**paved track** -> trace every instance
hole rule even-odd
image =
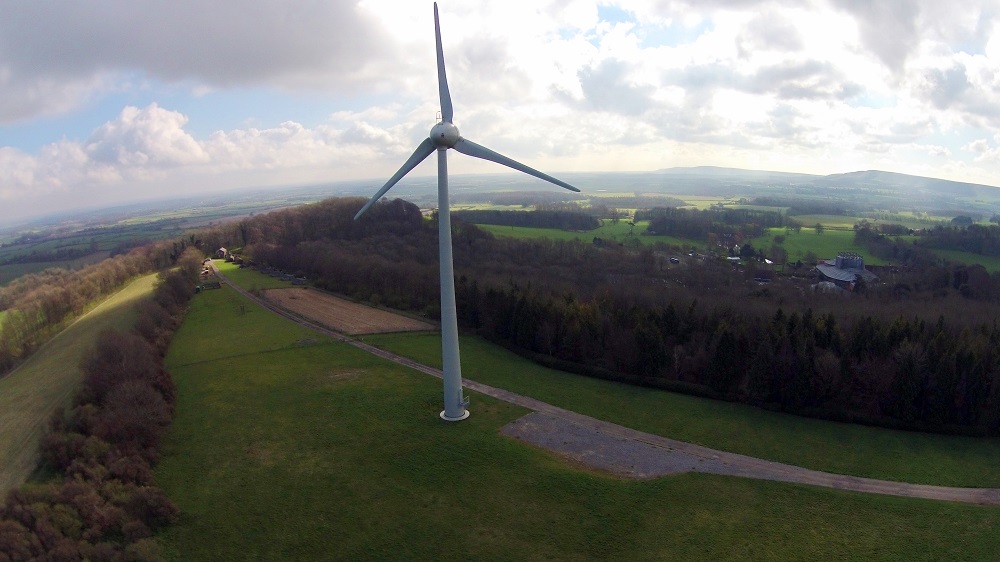
[[[649,478],[683,472],[701,472],[810,485],[860,492],[988,505],[1000,505],[1000,488],[963,488],[915,484],[834,474],[717,450],[639,431],[577,413],[528,397],[473,381],[464,378],[463,387],[535,411],[501,429],[504,434],[552,450],[595,468],[634,478]],[[216,274],[233,289],[267,309],[309,328],[388,360],[439,378],[444,377],[440,370],[372,346],[325,328],[261,299],[231,283],[216,268]]]

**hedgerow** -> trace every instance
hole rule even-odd
[[[43,467],[58,476],[42,484],[28,484],[10,492],[0,510],[0,562],[34,560],[152,561],[162,559],[152,533],[178,519],[178,509],[156,485],[152,468],[158,458],[161,439],[173,416],[176,388],[163,366],[163,355],[173,331],[178,327],[194,290],[200,259],[198,252],[191,249],[180,256],[175,269],[164,273],[151,301],[141,307],[135,329],[130,333],[109,331],[101,334],[95,348],[80,362],[84,380],[70,408],[55,411],[40,449]]]

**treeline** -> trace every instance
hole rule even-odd
[[[845,215],[854,216],[864,211],[863,207],[844,201],[826,201],[820,200],[812,201],[795,198],[787,198],[764,196],[766,197],[756,197],[752,200],[755,205],[787,208],[786,214],[790,216],[801,215]]]
[[[994,303],[961,298],[962,270],[945,270],[946,277],[926,281],[935,290],[919,291],[916,283],[904,299],[877,287],[852,299],[803,291],[800,285],[775,283],[764,289],[748,282],[753,272],[735,273],[728,265],[706,262],[679,268],[664,268],[658,246],[633,252],[622,248],[599,248],[581,242],[495,238],[469,224],[455,224],[454,240],[459,318],[465,328],[561,369],[633,383],[685,391],[805,415],[932,431],[996,435],[1000,430],[1000,334]],[[436,226],[407,220],[406,203],[396,201],[375,206],[382,214],[378,231],[365,238],[336,238],[329,233],[351,230],[338,223],[358,210],[361,200],[342,200],[279,212],[249,221],[245,231],[255,233],[246,248],[256,260],[310,276],[320,286],[344,294],[434,316],[438,313]],[[288,225],[327,224],[321,237],[290,238]]]
[[[1000,326],[995,324],[960,330],[943,323],[900,317],[889,323],[869,316],[839,320],[833,311],[821,316],[808,309],[802,314],[777,309],[770,318],[730,304],[704,306],[697,300],[652,304],[623,291],[611,291],[586,300],[577,300],[572,293],[554,293],[517,285],[481,287],[475,282],[459,283],[459,312],[465,323],[486,336],[523,351],[551,366],[619,381],[695,393],[803,415],[913,429],[997,435],[1000,431]]]
[[[506,226],[545,228],[579,231],[591,230],[600,226],[600,221],[596,218],[581,211],[556,211],[552,210],[520,211],[485,210],[463,210],[453,212],[451,216],[470,223]]]
[[[914,272],[893,286],[893,291],[900,296],[921,288],[932,291],[955,289],[965,298],[995,302],[1000,300],[1000,275],[992,275],[981,265],[941,265],[942,259],[928,248],[959,250],[963,241],[970,244],[965,248],[979,247],[972,242],[981,236],[982,230],[993,229],[997,230],[982,237],[1000,234],[1000,228],[974,225],[968,227],[974,231],[969,237],[960,232],[967,229],[935,228],[930,234],[915,241],[904,241],[894,237],[900,230],[899,225],[880,225],[876,228],[865,220],[855,225],[854,243],[864,246],[872,255],[906,267]]]
[[[785,227],[791,224],[785,216],[778,212],[747,209],[732,209],[728,208],[704,210],[675,208],[655,208],[636,211],[635,221],[644,220],[650,221],[647,232],[658,235],[665,235],[697,240],[704,240],[711,234],[722,235],[739,233],[744,237],[754,237],[762,235],[768,228]]]
[[[939,225],[924,231],[918,242],[920,246],[931,249],[953,250],[962,251],[985,256],[1000,256],[1000,226],[994,225],[987,225],[972,224],[962,227],[952,227]]]
[[[164,242],[147,246],[74,271],[56,268],[20,277],[0,289],[0,311],[4,312],[0,328],[0,376],[28,356],[63,327],[65,321],[83,312],[85,308],[99,298],[110,294],[138,275],[159,269],[175,261],[185,247],[185,243]]]
[[[0,561],[33,560],[153,561],[162,559],[152,533],[177,519],[178,509],[155,484],[152,467],[158,459],[160,442],[174,412],[175,387],[162,362],[171,335],[180,324],[200,268],[201,254],[193,249],[178,257],[178,268],[163,275],[151,301],[143,305],[133,333],[103,332],[93,350],[82,361],[83,384],[68,411],[56,411],[40,449],[45,469],[60,476],[44,484],[28,484],[10,492],[0,510]]]
[[[893,238],[895,229],[890,228],[887,232],[881,225],[877,227],[865,221],[854,225],[854,243],[865,248],[875,257],[900,265],[904,265],[916,268],[926,268],[935,265],[939,260],[937,256],[927,249],[909,241]]]
[[[77,247],[69,247],[39,252],[33,251],[27,253],[9,256],[0,261],[0,265],[34,263],[60,261],[71,261],[95,253],[96,249]]]

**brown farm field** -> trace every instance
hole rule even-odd
[[[424,321],[407,317],[396,313],[352,302],[315,289],[292,288],[268,289],[263,292],[266,299],[296,314],[339,332],[350,335],[435,330],[436,326]]]

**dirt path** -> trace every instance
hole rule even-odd
[[[834,474],[722,451],[643,432],[580,414],[525,396],[470,380],[464,378],[463,387],[534,411],[501,429],[503,434],[555,452],[597,469],[632,478],[649,478],[686,472],[698,472],[811,485],[850,491],[988,505],[1000,505],[1000,488],[964,488],[914,484]],[[253,295],[228,281],[216,270],[217,275],[236,291],[266,308],[293,321],[378,356],[439,378],[444,378],[440,370],[368,345],[318,325]]]

